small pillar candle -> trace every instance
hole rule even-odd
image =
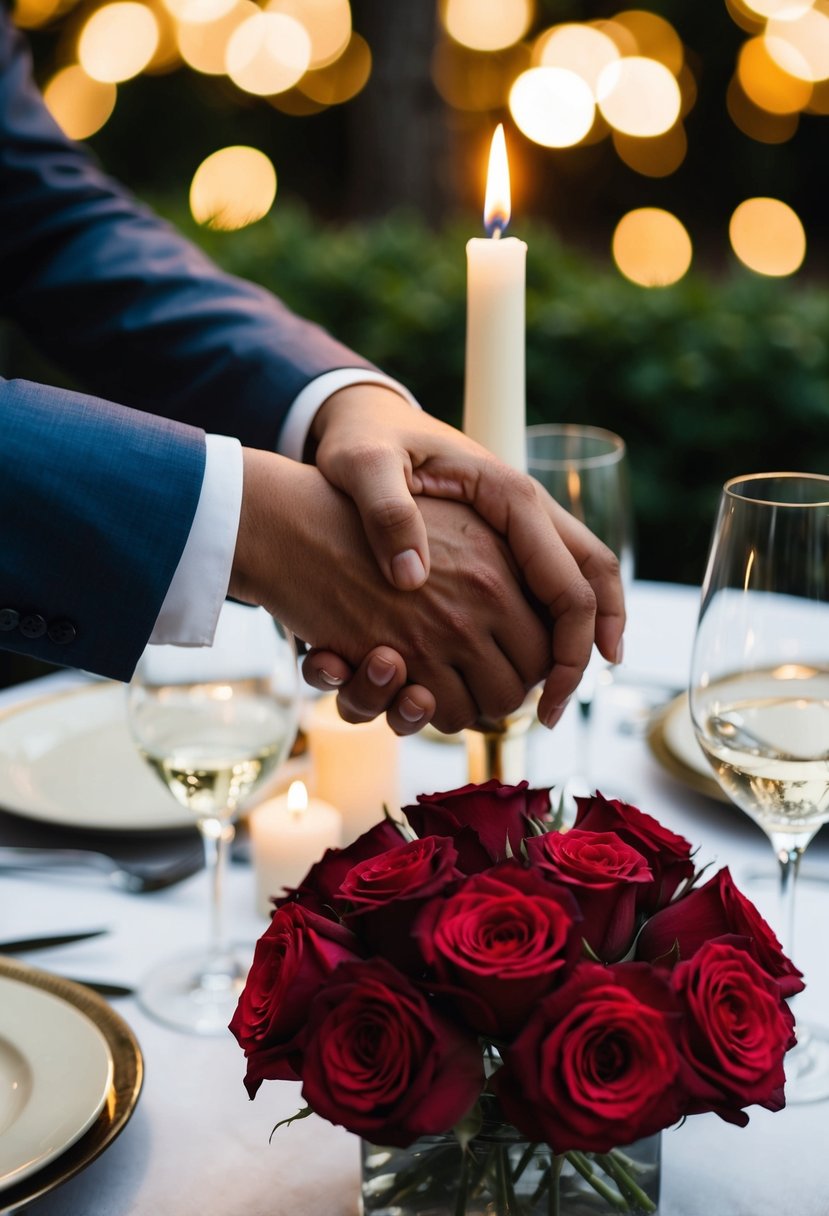
[[[260,804],[249,814],[249,827],[256,884],[256,907],[262,915],[269,916],[274,908],[269,897],[284,894],[284,889],[297,887],[313,864],[321,858],[326,849],[339,846],[343,820],[335,807],[319,798],[310,799],[303,781],[294,781],[286,793]]]

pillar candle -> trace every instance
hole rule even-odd
[[[295,781],[286,793],[262,803],[249,814],[249,827],[256,882],[256,906],[261,915],[269,915],[274,910],[269,898],[273,895],[282,895],[285,888],[296,888],[313,864],[321,858],[326,849],[340,846],[342,819],[336,808],[319,798],[309,799],[303,782]]]

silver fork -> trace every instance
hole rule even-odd
[[[133,893],[143,893],[160,890],[175,884],[196,873],[204,865],[202,856],[194,852],[160,867],[119,861],[105,853],[84,849],[49,849],[21,846],[0,846],[0,872],[33,871],[49,871],[56,867],[69,869],[93,868],[106,875],[113,887]]]

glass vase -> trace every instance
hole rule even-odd
[[[602,1216],[621,1213],[653,1214],[658,1211],[660,1172],[660,1134],[608,1153],[571,1152],[557,1157],[546,1145],[526,1141],[514,1128],[505,1125],[492,1132],[475,1136],[464,1153],[453,1133],[423,1137],[405,1149],[362,1143],[362,1211],[365,1216]]]

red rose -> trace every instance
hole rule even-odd
[[[577,904],[569,892],[550,883],[536,871],[523,868],[516,860],[492,868],[488,873],[470,876],[446,900],[434,900],[424,907],[413,928],[425,960],[434,970],[439,985],[453,996],[464,1019],[477,1031],[500,1038],[512,1036],[522,1025],[538,1000],[562,982],[577,960],[580,950],[580,919]]]
[[[476,1039],[435,1012],[427,998],[385,960],[375,959],[341,966],[317,996],[311,1008],[303,1062],[303,1097],[318,1115],[376,1143],[405,1146],[424,1134],[446,1132],[473,1107],[484,1085],[481,1049]]]
[[[637,904],[645,912],[652,912],[668,903],[680,884],[695,873],[691,858],[692,846],[687,840],[665,828],[655,819],[633,806],[617,800],[608,800],[598,793],[590,798],[577,798],[578,812],[573,827],[595,832],[613,832],[644,856],[652,871],[654,881],[650,887],[641,887]]]
[[[418,796],[418,805],[405,807],[404,814],[419,838],[430,834],[453,837],[458,852],[460,869],[466,873],[476,873],[508,857],[507,840],[514,855],[519,856],[521,841],[530,833],[529,819],[543,819],[550,812],[549,790],[530,790],[525,780],[516,786],[506,786],[493,779],[481,785],[470,784],[452,791]]]
[[[574,828],[566,832],[551,832],[527,840],[526,846],[531,864],[567,886],[576,895],[583,918],[580,930],[582,937],[598,957],[606,961],[612,961],[624,955],[631,943],[635,931],[637,891],[652,880],[652,872],[643,855],[613,832],[590,832]]]
[[[276,911],[268,928],[256,944],[252,966],[229,1027],[243,1049],[248,1060],[245,1085],[252,1100],[263,1079],[299,1079],[295,1066],[299,1049],[298,1038],[306,1023],[309,1003],[338,964],[358,958],[356,938],[343,926],[289,903]]]
[[[363,834],[347,848],[327,849],[321,860],[313,865],[299,887],[287,896],[273,900],[278,907],[290,902],[297,902],[303,906],[322,915],[330,917],[336,914],[339,889],[343,879],[356,862],[396,848],[404,840],[400,830],[386,819]]]
[[[359,862],[347,873],[338,893],[350,906],[345,918],[347,923],[372,950],[387,957],[404,971],[423,966],[419,952],[411,934],[413,921],[423,905],[432,896],[444,892],[461,876],[456,867],[457,853],[450,839],[430,836],[423,839],[404,843],[383,853]]]
[[[804,989],[802,974],[785,955],[773,932],[754,906],[735,886],[728,868],[724,868],[705,884],[660,911],[645,925],[637,944],[637,957],[653,962],[662,961],[669,966],[678,951],[679,960],[689,960],[706,941],[731,934],[750,938],[754,956],[766,972],[777,980],[784,996],[790,996]]]
[[[507,1118],[533,1141],[544,1141],[558,1154],[572,1149],[605,1152],[671,1125],[681,1113],[676,1084],[680,1063],[675,1041],[679,1017],[666,979],[642,964],[619,964],[608,967],[582,962],[565,985],[544,999],[514,1043],[504,1050],[504,1064],[492,1080]]]
[[[757,1104],[775,1112],[785,1105],[783,1090],[785,1078],[783,1062],[785,1051],[794,1044],[794,1019],[782,995],[780,987],[749,954],[751,944],[746,938],[725,937],[703,944],[690,960],[679,964],[672,973],[672,984],[687,1012],[680,1045],[683,1058],[682,1081],[691,1098],[688,1114],[714,1110],[725,1120],[744,1126],[749,1117],[736,1107]]]

